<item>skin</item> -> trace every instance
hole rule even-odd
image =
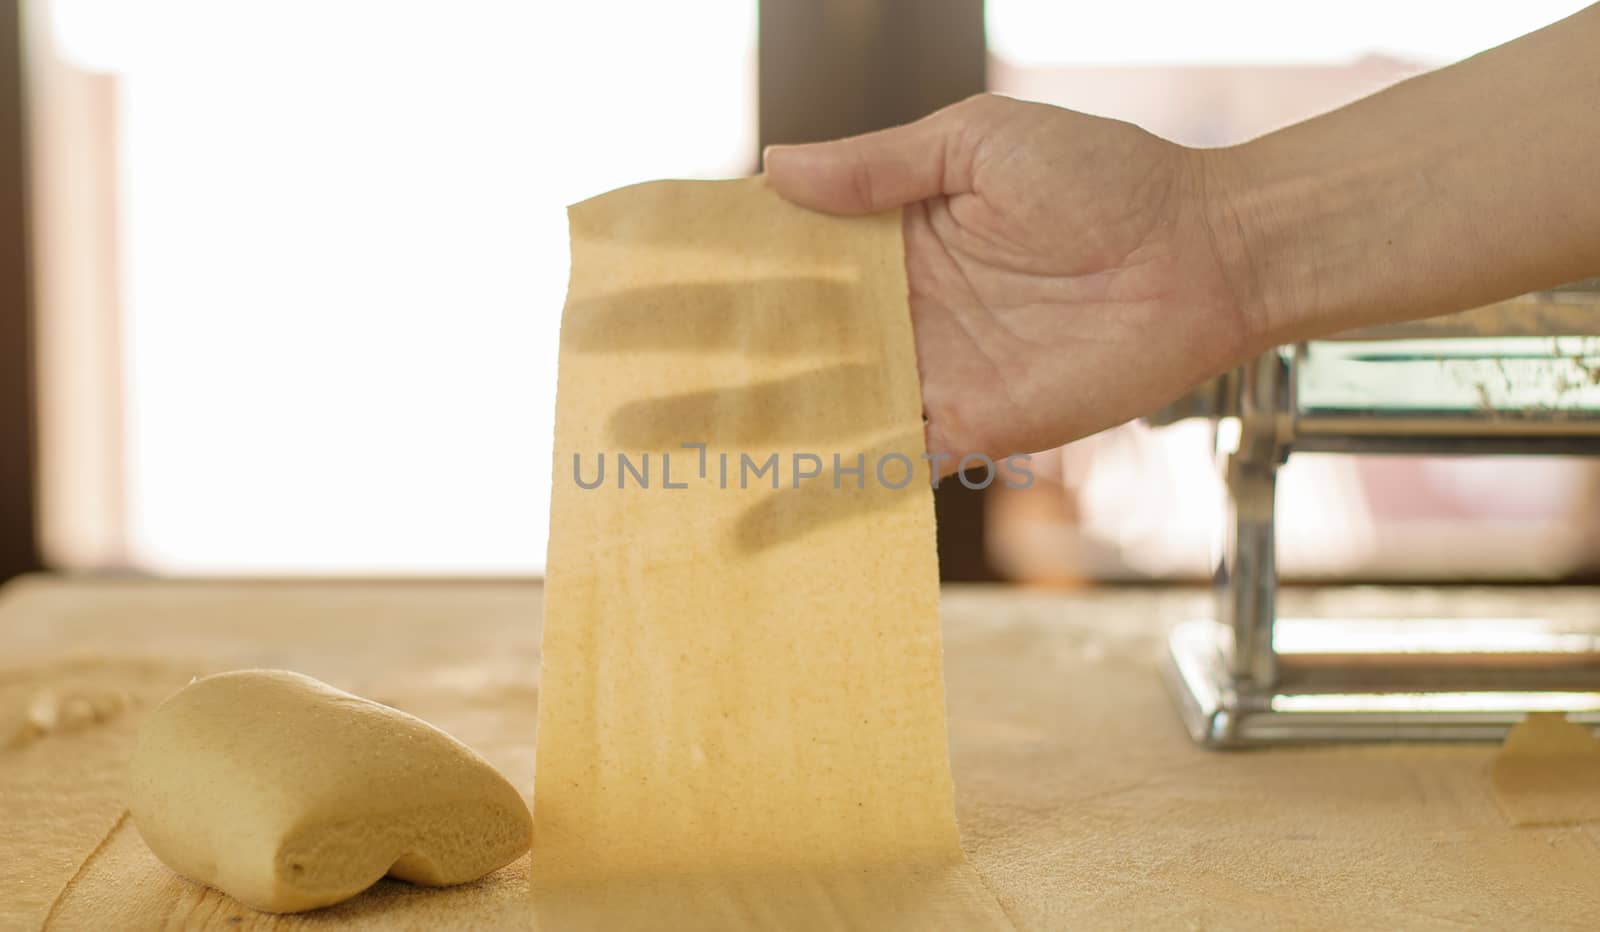
[[[911,124],[839,141],[769,148],[765,160],[767,183],[794,203],[830,213],[855,214],[902,207],[908,275],[930,453],[947,455],[946,472],[965,454],[1003,455],[1048,449],[1155,410],[1200,382],[1272,346],[1357,327],[1442,314],[1600,273],[1600,54],[1599,3],[1544,30],[1283,130],[1228,149],[1188,149],[1121,122],[990,95],[971,98]]]

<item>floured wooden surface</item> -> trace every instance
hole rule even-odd
[[[825,216],[790,205],[755,178],[728,182],[655,182],[615,191],[570,208],[572,265],[561,345],[532,859],[533,878],[573,907],[562,915],[604,927],[645,928],[670,916],[679,927],[813,928],[841,918],[907,928],[869,910],[911,899],[935,909],[945,927],[1005,926],[1004,916],[961,862],[946,744],[933,516],[898,211],[852,219]],[[606,883],[604,897],[557,887]],[[752,908],[783,902],[762,920]]]
[[[1193,748],[1175,718],[1156,671],[1162,629],[1207,608],[1204,593],[1173,590],[1048,593],[960,586],[946,589],[942,609],[955,804],[967,855],[1016,927],[1032,930],[1071,928],[1593,928],[1600,900],[1600,824],[1512,826],[1500,810],[1489,777],[1497,746],[1385,747],[1218,753]],[[92,650],[119,663],[169,668],[174,689],[194,671],[253,666],[290,667],[417,714],[474,746],[520,788],[531,788],[541,595],[537,584],[269,584],[87,583],[33,577],[0,592],[0,634],[6,669],[47,673],[62,659]],[[44,851],[52,864],[27,872],[56,902],[54,929],[465,929],[584,928],[565,900],[535,915],[529,904],[527,858],[461,889],[423,890],[388,880],[346,904],[305,916],[260,915],[176,877],[153,859],[129,824],[119,828],[101,789],[120,780],[120,751],[77,743],[40,741],[42,785],[24,802],[3,782],[13,761],[0,754],[0,930],[39,928],[40,905],[21,898],[18,871],[25,858]],[[1286,613],[1449,615],[1594,617],[1600,590],[1480,590],[1449,598],[1425,589],[1389,594],[1360,590],[1283,593]],[[81,814],[95,824],[72,830]]]
[[[140,713],[155,707],[173,687],[187,680],[183,667],[154,660],[123,660],[80,654],[15,666],[0,660],[0,833],[0,929],[38,927],[51,915],[63,890],[91,852],[124,821],[123,766],[133,749]],[[0,631],[0,644],[9,641]]]

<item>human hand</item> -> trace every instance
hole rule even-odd
[[[764,160],[768,183],[788,200],[829,213],[865,213],[902,206],[908,280],[930,455],[946,454],[944,473],[968,453],[999,457],[1051,448],[1158,409],[1200,381],[1236,364],[1257,347],[1251,285],[1236,232],[1216,191],[1207,153],[1166,142],[1129,124],[986,94],[966,100],[912,124],[840,141],[770,148]]]

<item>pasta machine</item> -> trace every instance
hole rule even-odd
[[[1600,605],[1591,629],[1541,618],[1278,618],[1274,520],[1277,472],[1292,453],[1497,455],[1546,454],[1600,457],[1600,278],[1433,320],[1363,330],[1269,351],[1146,419],[1156,426],[1195,416],[1212,419],[1230,507],[1216,572],[1216,616],[1182,623],[1169,634],[1168,679],[1186,727],[1196,742],[1213,747],[1332,741],[1497,740],[1530,711],[1562,711],[1572,720],[1600,727]]]

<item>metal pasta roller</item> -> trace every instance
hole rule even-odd
[[[1591,726],[1600,725],[1600,623],[1585,632],[1544,619],[1372,619],[1278,618],[1275,609],[1274,507],[1277,471],[1293,451],[1352,454],[1553,454],[1600,457],[1600,278],[1437,319],[1346,333],[1331,339],[1278,348],[1215,380],[1147,419],[1158,426],[1191,417],[1210,417],[1216,429],[1218,463],[1225,477],[1231,509],[1217,572],[1217,616],[1181,624],[1170,634],[1169,681],[1185,724],[1196,742],[1214,747],[1333,741],[1497,740],[1529,711],[1560,711]]]

